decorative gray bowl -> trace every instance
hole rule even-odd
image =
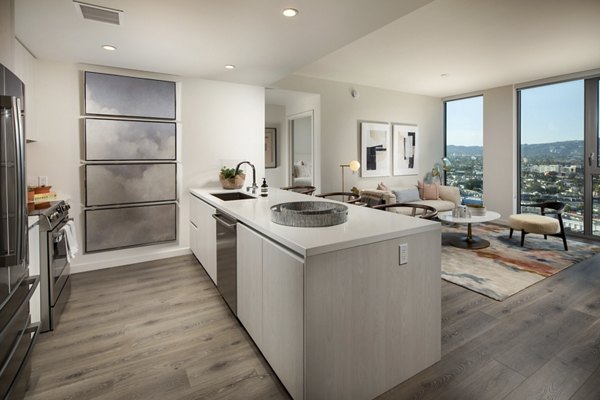
[[[323,227],[341,224],[347,221],[348,213],[348,207],[338,203],[319,201],[302,201],[298,202],[292,202],[277,204],[271,207],[271,221],[277,224],[296,227]]]

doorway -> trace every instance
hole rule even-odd
[[[288,117],[290,150],[289,148],[290,172],[289,182],[291,186],[314,186],[314,133],[313,110]]]

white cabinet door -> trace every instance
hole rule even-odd
[[[28,244],[29,248],[28,252],[29,258],[29,276],[40,276],[40,247],[39,224],[36,223],[34,226],[29,228],[28,237],[29,242]],[[41,296],[40,287],[39,284],[30,300],[30,304],[31,322],[33,323],[41,321]],[[38,220],[38,217],[29,217],[30,225],[31,226],[31,221]]]
[[[198,257],[198,243],[199,245],[198,236],[198,229],[196,225],[195,225],[191,220],[189,224],[190,230],[190,248],[193,254],[197,257]]]
[[[216,251],[216,222],[212,216],[216,212],[215,208],[194,196],[191,197],[193,206],[190,207],[193,211],[192,215],[196,222],[194,223],[198,229],[197,234],[197,252],[196,256],[216,286],[217,282]]]
[[[304,263],[300,258],[268,240],[263,239],[263,312],[262,351],[271,366],[294,399],[303,399],[303,271]]]
[[[260,235],[238,222],[237,227],[237,308],[238,318],[259,348],[262,348],[262,303],[263,299],[262,294],[263,287],[262,283],[263,275],[262,269],[263,265],[262,243],[263,239]]]

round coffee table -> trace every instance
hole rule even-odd
[[[500,214],[493,211],[486,211],[486,214],[482,216],[472,216],[468,218],[453,217],[451,212],[449,213],[442,213],[438,214],[438,218],[444,222],[460,224],[467,224],[467,236],[455,236],[448,239],[448,243],[456,247],[467,249],[481,249],[489,247],[490,244],[487,240],[476,237],[472,235],[472,224],[479,224],[489,222],[500,218]]]

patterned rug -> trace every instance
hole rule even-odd
[[[545,241],[542,235],[531,234],[526,236],[524,247],[520,248],[520,232],[515,232],[512,239],[509,239],[509,228],[491,224],[473,226],[473,235],[490,241],[490,247],[479,250],[467,250],[454,247],[445,242],[450,235],[466,235],[466,226],[442,226],[442,278],[448,281],[500,301],[534,284],[600,252],[599,246],[568,239],[569,251],[564,251],[562,240],[556,237],[549,237]]]

